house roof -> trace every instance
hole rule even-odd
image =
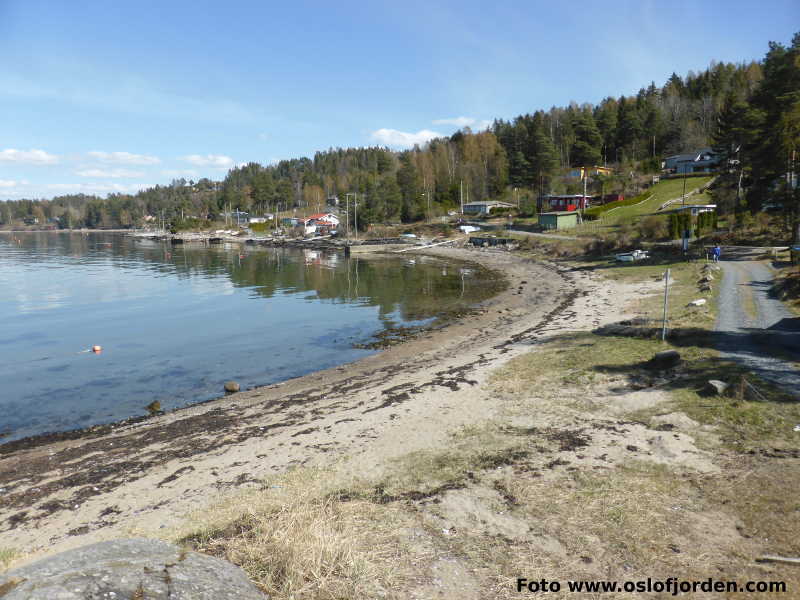
[[[307,220],[314,219],[322,219],[331,216],[335,217],[336,216],[329,212],[327,213],[319,213],[313,214],[311,215],[306,218]]]
[[[702,155],[707,154],[715,154],[712,148],[701,148],[701,149],[688,153],[678,154],[666,157],[665,161],[666,160],[674,160],[677,162],[698,161]]]
[[[469,202],[464,205],[465,207],[468,206],[506,206],[511,207],[515,205],[500,201],[476,201],[474,202]]]

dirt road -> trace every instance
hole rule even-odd
[[[774,274],[766,262],[757,260],[752,250],[727,248],[723,250],[723,259],[720,263],[724,274],[721,282],[719,300],[719,312],[715,328],[718,333],[718,347],[725,356],[735,359],[762,378],[778,385],[800,398],[800,318],[794,316],[784,304],[769,294]]]

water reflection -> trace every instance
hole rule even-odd
[[[0,235],[0,375],[5,383],[0,398],[0,432],[10,431],[12,437],[89,425],[144,413],[143,406],[156,399],[167,409],[218,396],[223,380],[236,378],[245,387],[273,382],[353,360],[368,352],[357,347],[383,329],[424,322],[439,312],[459,309],[490,296],[496,282],[480,267],[457,265],[426,257],[354,258],[319,251],[264,248],[246,245],[176,246],[114,234],[39,233]],[[95,343],[104,346],[101,356],[81,352]]]

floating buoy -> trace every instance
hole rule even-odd
[[[93,345],[91,350],[92,350],[93,353],[98,354],[102,352],[102,347],[99,345]]]

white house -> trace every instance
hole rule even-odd
[[[489,215],[492,209],[501,208],[511,208],[515,206],[507,202],[495,201],[479,201],[477,202],[471,202],[463,206],[463,213]]]
[[[665,172],[677,174],[707,172],[713,171],[717,166],[719,162],[719,156],[709,147],[689,153],[674,155],[666,158],[662,164],[662,168]]]
[[[315,213],[302,220],[307,224],[319,222],[324,222],[331,223],[336,226],[339,226],[340,220],[338,216],[332,213]]]

